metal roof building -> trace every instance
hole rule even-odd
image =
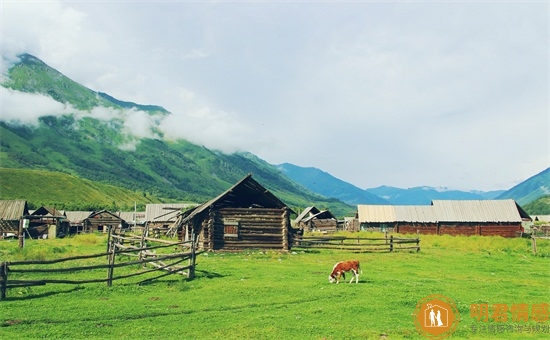
[[[392,227],[399,232],[419,232],[443,234],[490,235],[497,235],[512,237],[523,231],[522,222],[531,220],[530,216],[512,199],[504,200],[434,200],[430,206],[403,206],[381,205],[359,205],[357,215],[359,222],[363,227],[381,227],[385,228]]]

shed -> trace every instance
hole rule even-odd
[[[336,218],[330,211],[326,210],[320,210],[314,206],[310,206],[305,209],[294,221],[294,226],[306,231],[336,232],[338,226],[338,222]]]
[[[194,232],[199,249],[210,250],[241,250],[253,248],[258,249],[270,249],[289,250],[295,230],[290,225],[290,214],[294,212],[284,203],[256,181],[249,174],[240,181],[218,196],[197,207],[188,210],[179,215],[175,227],[180,233],[180,238],[188,240]]]
[[[29,215],[29,211],[28,206],[26,200],[0,200],[0,237],[11,236],[17,236],[19,233],[19,226],[23,217],[24,216]]]

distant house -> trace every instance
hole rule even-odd
[[[194,234],[200,249],[209,250],[241,250],[253,248],[258,249],[268,249],[289,250],[295,230],[291,227],[290,216],[293,212],[289,207],[256,181],[249,174],[222,194],[195,208],[190,209],[179,215],[176,224],[182,239],[189,239]]]
[[[338,226],[338,222],[336,218],[330,211],[326,210],[321,211],[317,208],[313,206],[309,206],[294,220],[294,226],[308,232],[312,231],[331,232],[336,231]]]
[[[146,212],[144,211],[138,211],[134,212],[116,212],[115,214],[118,216],[128,224],[128,227],[137,226],[142,226],[145,224],[146,220]]]
[[[357,216],[362,229],[376,228],[383,229],[391,228],[394,232],[403,233],[414,233],[448,235],[471,235],[516,237],[523,232],[522,222],[532,221],[528,214],[513,200],[434,200],[430,206],[417,206],[359,205]]]
[[[149,229],[149,230],[158,229],[165,231],[174,224],[176,220],[178,215],[184,210],[196,205],[185,203],[170,203],[166,204],[147,204],[145,214],[145,221]]]
[[[116,214],[106,210],[102,210],[97,212],[79,211],[66,211],[67,220],[70,226],[70,234],[80,233],[103,232],[107,232],[109,228],[127,228],[128,225],[126,221]]]
[[[0,200],[0,237],[13,236],[17,236],[19,233],[19,226],[24,216],[29,215],[29,211],[28,206],[26,200]]]
[[[66,219],[65,212],[52,207],[43,206],[30,213],[28,217],[29,221],[28,234],[33,238],[50,238],[63,237],[69,233],[69,224]]]

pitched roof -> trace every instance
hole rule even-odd
[[[138,224],[146,222],[145,221],[145,217],[146,213],[145,212],[141,212],[137,211],[139,212],[117,212],[116,214],[125,221],[129,223],[134,223],[134,222]]]
[[[65,211],[65,215],[67,216],[67,221],[68,221],[72,223],[79,223],[88,218],[93,212],[91,211]]]
[[[31,215],[50,216],[51,217],[61,217],[65,216],[63,211],[62,210],[58,210],[53,207],[49,207],[43,206],[31,212]]]
[[[391,205],[358,205],[358,218],[360,222],[384,223],[393,222],[397,221],[395,210],[395,206]]]
[[[312,214],[316,214],[320,212],[315,206],[310,206],[303,210],[301,214],[296,217],[295,222],[298,222],[302,220],[307,216],[309,216]]]
[[[0,200],[0,219],[7,220],[19,220],[23,216],[29,214],[28,208],[26,200]]]
[[[523,211],[515,201],[510,199],[504,200],[434,200],[432,203],[436,210],[438,220],[444,222],[467,222],[471,221],[476,222],[522,222],[522,217],[519,210]],[[527,217],[529,216],[525,213]]]
[[[176,203],[169,203],[167,204],[147,204],[145,214],[145,221],[154,222],[174,221],[179,213],[184,209],[189,208],[192,204]]]
[[[186,221],[201,213],[213,205],[215,205],[219,208],[227,207],[248,208],[254,207],[269,208],[276,208],[281,209],[288,206],[275,196],[264,187],[252,178],[251,174],[248,175],[224,192],[212,199],[195,208],[189,210],[183,213]]]

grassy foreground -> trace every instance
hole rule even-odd
[[[421,251],[417,253],[356,254],[337,251],[279,253],[275,252],[205,253],[198,257],[197,278],[191,282],[174,276],[138,286],[132,279],[115,281],[110,289],[104,284],[89,284],[80,286],[56,285],[8,290],[7,300],[0,301],[0,339],[50,338],[79,339],[127,339],[337,339],[350,338],[373,339],[423,339],[414,326],[412,315],[418,300],[432,294],[442,294],[454,300],[460,313],[461,320],[453,338],[484,339],[542,339],[550,337],[550,333],[508,331],[504,332],[472,331],[472,325],[489,325],[470,317],[470,304],[538,304],[550,302],[550,241],[538,243],[539,256],[532,255],[530,240],[484,237],[421,236]],[[64,257],[84,253],[97,253],[105,251],[105,237],[95,235],[85,235],[63,240],[28,241],[24,250],[17,249],[17,242],[0,241],[0,261]],[[358,284],[329,284],[327,278],[335,261],[357,258],[362,262],[363,273]],[[505,325],[549,326],[550,322],[509,323]],[[104,277],[105,273],[96,271],[95,276]],[[17,279],[15,272],[9,279]]]

